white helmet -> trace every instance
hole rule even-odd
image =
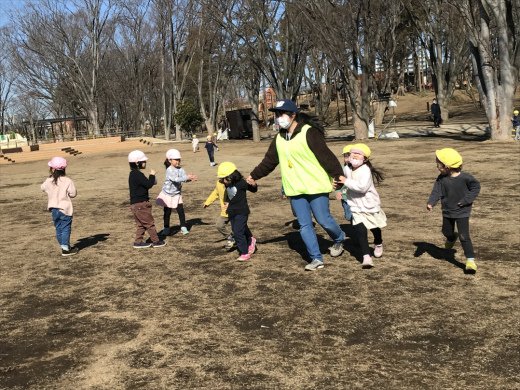
[[[179,151],[175,149],[171,149],[166,152],[166,158],[169,159],[181,159],[181,156]]]
[[[130,152],[128,156],[128,161],[131,163],[135,163],[145,161],[148,159],[145,154],[141,151],[137,150]]]

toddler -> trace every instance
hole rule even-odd
[[[513,127],[515,131],[515,140],[520,140],[520,119],[519,112],[518,110],[514,110],[513,114],[514,114],[513,118],[511,118]]]
[[[148,159],[142,151],[136,150],[128,154],[128,159],[131,170],[129,177],[129,185],[131,210],[134,216],[137,226],[134,244],[133,247],[136,249],[151,247],[151,244],[143,241],[144,233],[148,231],[154,247],[161,247],[166,245],[165,241],[160,240],[157,233],[152,213],[152,206],[149,200],[149,189],[156,184],[156,171],[152,169],[148,178],[140,171],[146,168],[146,160]]]
[[[181,230],[181,234],[188,234],[189,232],[186,226],[185,215],[183,207],[183,199],[181,194],[182,184],[189,181],[196,181],[197,177],[191,173],[187,174],[184,169],[180,167],[181,157],[180,152],[175,149],[169,149],[166,154],[166,159],[164,163],[166,169],[166,178],[161,192],[157,198],[156,204],[164,208],[164,229],[161,234],[165,236],[170,235],[170,220],[172,209],[176,209],[179,217]]]
[[[41,190],[47,193],[48,197],[48,203],[47,210],[51,212],[56,232],[56,238],[62,250],[62,256],[69,256],[77,254],[78,249],[74,247],[70,247],[70,238],[73,215],[73,208],[71,198],[77,197],[77,191],[72,180],[66,176],[65,169],[67,166],[67,160],[61,157],[54,157],[48,163],[50,175],[41,186]]]
[[[199,141],[196,135],[194,134],[192,137],[192,144],[193,152],[196,153],[199,149]]]
[[[235,244],[235,242],[232,231],[226,226],[229,222],[229,216],[228,216],[225,203],[226,203],[226,188],[224,184],[217,180],[216,186],[203,205],[204,209],[211,205],[215,200],[219,199],[221,206],[221,212],[217,220],[215,225],[217,229],[223,236],[227,237],[227,241],[225,247],[227,249],[231,249]]]
[[[437,178],[427,204],[427,208],[430,212],[440,199],[443,218],[442,233],[446,237],[445,248],[451,250],[459,237],[466,259],[465,271],[468,273],[475,273],[477,269],[475,262],[475,256],[471,240],[469,234],[469,220],[471,212],[472,204],[480,192],[480,182],[472,176],[461,171],[462,167],[462,158],[458,152],[451,148],[446,148],[436,151],[436,163],[440,174]],[[455,224],[457,224],[458,233],[454,232]]]
[[[205,145],[210,161],[210,166],[215,166],[216,164],[214,161],[214,153],[215,149],[219,150],[218,149],[217,145],[212,141],[212,136],[210,135],[207,136],[207,141]]]

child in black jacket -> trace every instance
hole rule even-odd
[[[256,249],[256,241],[247,225],[248,219],[250,212],[247,201],[246,191],[257,192],[257,186],[248,184],[240,173],[236,168],[235,164],[229,162],[225,162],[219,165],[218,174],[219,181],[225,185],[227,194],[227,212],[231,225],[236,245],[240,256],[236,259],[239,261],[247,261]]]
[[[437,167],[441,174],[437,178],[427,204],[427,208],[430,212],[440,199],[443,218],[443,223],[442,232],[446,238],[445,249],[452,249],[458,237],[459,238],[467,260],[465,268],[467,273],[475,273],[477,268],[475,261],[475,256],[471,240],[469,234],[469,220],[473,203],[480,191],[480,182],[472,176],[461,171],[462,163],[462,158],[458,152],[450,148],[446,148],[436,151],[437,159]],[[456,222],[458,235],[454,230]]]

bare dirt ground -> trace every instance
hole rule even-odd
[[[50,215],[46,211],[46,195],[38,188],[48,175],[46,161],[0,166],[0,210],[4,229],[0,247],[0,389],[484,389],[520,389],[520,300],[519,295],[520,143],[487,141],[477,137],[429,137],[369,141],[375,166],[383,168],[388,177],[378,189],[389,224],[383,231],[385,253],[372,270],[361,270],[361,254],[350,225],[344,220],[341,205],[331,197],[331,211],[347,235],[344,255],[332,259],[327,253],[331,242],[320,226],[316,227],[326,267],[316,272],[303,272],[308,260],[288,203],[280,198],[280,170],[259,181],[259,192],[248,196],[251,209],[250,227],[258,242],[258,250],[247,263],[236,263],[237,253],[224,250],[225,242],[213,226],[219,212],[217,202],[204,211],[201,206],[215,185],[217,167],[210,167],[206,152],[192,153],[189,144],[142,146],[149,158],[149,168],[157,169],[159,184],[149,192],[154,199],[160,191],[164,173],[163,162],[166,150],[174,146],[182,152],[184,169],[198,175],[198,181],[184,184],[183,194],[190,233],[184,236],[176,231],[163,248],[136,250],[132,248],[135,225],[129,207],[127,179],[129,170],[125,151],[70,157],[67,172],[80,192],[74,203],[72,242],[81,250],[76,257],[61,257]],[[435,149],[454,146],[464,157],[464,170],[479,179],[483,188],[475,203],[470,225],[478,267],[477,275],[465,275],[463,252],[458,242],[453,250],[444,250],[440,205],[428,214],[425,205],[438,172],[435,165]],[[247,140],[223,142],[215,161],[234,161],[245,176],[259,163],[268,147],[269,139],[257,144]],[[330,141],[329,146],[339,157],[346,140]],[[162,228],[162,208],[155,206],[153,211],[158,229]]]

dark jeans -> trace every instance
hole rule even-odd
[[[366,227],[363,223],[361,223],[354,226],[357,230],[358,237],[359,241],[362,251],[363,255],[370,255],[370,248],[368,242],[368,231]],[[378,245],[382,244],[382,233],[380,228],[373,228],[375,229],[370,229],[374,237],[374,245]]]
[[[434,125],[435,127],[439,127],[441,122],[441,117],[439,116],[435,116],[433,117]]]
[[[185,227],[186,225],[185,219],[185,215],[182,202],[178,204],[176,209],[179,217],[181,227]],[[166,207],[164,207],[164,227],[169,229],[170,225],[170,220],[171,214],[173,209]]]
[[[214,149],[208,150],[210,149],[207,149],[209,157],[211,163],[214,163]]]
[[[443,217],[443,221],[442,232],[448,241],[453,241],[456,239],[455,232],[455,222],[457,225],[457,229],[460,241],[463,248],[465,257],[468,258],[474,258],[475,254],[469,233],[469,217],[463,218],[453,218]]]
[[[248,215],[235,215],[233,216],[229,216],[234,237],[237,248],[240,255],[247,254],[249,245],[251,245],[251,240],[252,234],[250,230],[247,225]]]
[[[131,205],[131,210],[134,216],[137,226],[136,234],[134,243],[142,243],[144,234],[147,230],[153,243],[156,243],[160,241],[156,230],[154,221],[152,213],[152,206],[149,201],[145,201]]]

